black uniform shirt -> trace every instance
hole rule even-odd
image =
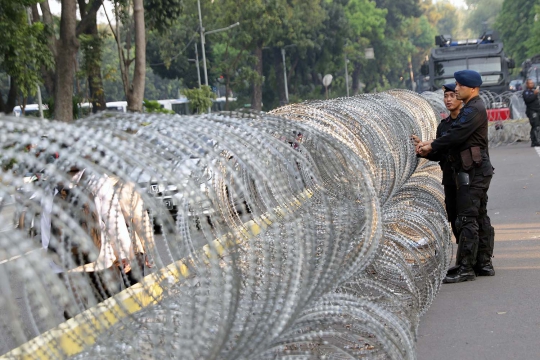
[[[453,183],[453,174],[452,169],[450,165],[447,161],[447,152],[441,151],[432,151],[425,157],[432,161],[438,161],[441,167],[443,174],[442,184],[448,185]],[[446,135],[446,134],[450,129],[453,123],[457,119],[453,119],[450,114],[449,116],[441,121],[437,128],[436,134],[436,138],[439,138]]]
[[[540,112],[540,102],[538,96],[534,94],[534,89],[527,89],[523,91],[523,98],[525,103],[527,107],[527,111],[529,111]]]
[[[446,153],[456,156],[462,151],[471,147],[477,146],[484,150],[488,150],[488,118],[484,103],[478,95],[469,101],[460,111],[459,115],[451,125],[449,130],[443,135],[432,142],[432,151],[437,152]]]

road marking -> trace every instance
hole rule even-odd
[[[78,354],[87,347],[93,345],[101,334],[124,318],[160,301],[168,288],[184,279],[190,277],[190,269],[195,263],[194,258],[191,256],[184,259],[179,260],[145,277],[138,283],[128,288],[46,332],[3,355],[0,355],[0,360],[4,360],[16,358],[23,360],[50,360]],[[247,222],[238,228],[205,245],[198,253],[207,265],[211,259],[221,258],[232,247],[258,235],[265,231],[268,226],[282,218],[293,213],[315,195],[312,190],[307,189],[285,206],[278,206],[271,211]],[[92,266],[87,265],[68,271],[70,272],[89,271]]]
[[[538,146],[536,146],[535,149],[538,155],[540,156],[540,147]]]
[[[38,250],[41,250],[41,248],[37,248],[39,249],[34,249],[27,252],[21,255],[17,255],[12,257],[11,258],[0,261],[0,265],[17,259],[27,255]]]

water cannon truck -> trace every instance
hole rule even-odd
[[[420,91],[432,91],[440,89],[443,84],[455,81],[453,77],[454,72],[466,69],[478,71],[481,75],[483,81],[482,90],[487,90],[499,94],[508,90],[509,80],[509,70],[515,68],[515,62],[505,56],[503,49],[503,43],[499,40],[496,31],[487,31],[479,39],[455,40],[449,35],[439,35],[435,37],[436,47],[432,49],[430,55],[421,67],[422,78],[416,88]]]

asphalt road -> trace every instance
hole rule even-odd
[[[456,284],[445,284],[427,313],[421,320],[418,333],[417,352],[418,360],[454,360],[458,359],[491,360],[505,359],[520,360],[540,359],[540,273],[540,148],[531,148],[529,144],[517,144],[490,149],[490,154],[496,171],[489,192],[488,213],[496,230],[494,260],[496,277],[479,277],[475,281]]]

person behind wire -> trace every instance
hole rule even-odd
[[[523,91],[523,98],[526,105],[526,114],[529,119],[531,127],[530,133],[531,143],[532,147],[540,146],[540,101],[538,97],[539,92],[538,88],[534,90],[534,83],[532,79],[528,79],[526,83],[526,90]]]
[[[445,197],[445,203],[448,220],[451,225],[452,231],[457,241],[459,241],[459,235],[455,225],[455,221],[457,216],[456,207],[456,186],[453,177],[453,172],[449,164],[446,160],[446,153],[440,151],[438,152],[432,152],[424,157],[430,160],[439,162],[443,174],[442,183],[444,187]],[[454,121],[456,120],[463,105],[463,101],[457,99],[455,91],[456,83],[443,84],[444,98],[444,102],[445,106],[450,113],[449,116],[442,120],[439,124],[436,131],[436,138],[443,136],[449,131]],[[412,135],[412,137],[415,147],[422,141],[416,135]]]

